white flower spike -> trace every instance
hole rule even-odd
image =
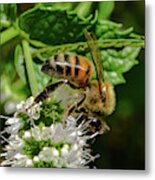
[[[90,147],[87,141],[95,137],[99,134],[95,133],[92,135],[88,135],[87,130],[88,124],[82,122],[81,124],[77,125],[75,118],[71,116],[66,119],[65,120],[66,123],[64,127],[64,119],[62,121],[53,123],[49,126],[42,122],[39,124],[35,123],[40,121],[40,114],[41,108],[41,103],[36,104],[32,106],[30,110],[27,110],[27,107],[31,106],[33,102],[34,98],[30,97],[25,103],[23,102],[17,105],[17,111],[13,118],[7,118],[6,123],[7,126],[2,137],[7,144],[4,148],[4,152],[0,155],[5,158],[1,164],[2,166],[21,167],[40,167],[77,168],[86,168],[89,162],[93,161],[99,156],[92,156]],[[26,114],[27,119],[21,120],[23,119],[17,116],[22,112]],[[9,138],[6,139],[5,134],[6,133],[10,134]]]

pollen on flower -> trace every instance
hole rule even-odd
[[[63,113],[60,102],[53,100],[52,102],[40,103],[33,105],[31,110],[26,109],[31,106],[33,102],[34,98],[30,97],[26,102],[21,102],[17,107],[17,111],[13,117],[6,118],[6,124],[7,126],[4,132],[10,135],[7,139],[3,134],[3,139],[8,144],[4,147],[2,155],[5,159],[1,164],[2,166],[23,167],[45,167],[82,168],[88,167],[88,163],[94,160],[97,156],[92,156],[90,147],[88,143],[88,140],[93,138],[98,134],[96,133],[89,135],[87,134],[88,123],[77,124],[76,119],[72,116],[66,117],[68,118],[63,118]],[[47,109],[47,107],[52,109]]]

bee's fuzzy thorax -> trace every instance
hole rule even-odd
[[[104,103],[102,100],[102,94],[100,93],[98,81],[95,80],[91,82],[89,89],[86,94],[87,97],[83,105],[84,106],[88,109],[89,115],[94,116],[99,118],[109,115],[114,111],[115,107],[115,94],[113,86],[108,82],[102,84],[102,89],[105,88],[106,88],[106,95]]]

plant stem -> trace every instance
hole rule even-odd
[[[25,40],[23,40],[22,43],[24,52],[26,67],[27,72],[28,76],[28,78],[30,86],[31,91],[33,96],[35,97],[38,93],[37,81],[35,75],[33,65],[33,63],[30,51],[29,43]]]
[[[43,48],[39,49],[32,53],[32,57],[35,57],[41,54],[52,53],[56,53],[61,52],[65,53],[66,52],[70,52],[76,50],[80,50],[84,51],[89,48],[88,47],[87,42],[78,42],[80,43],[68,44],[54,46],[50,46]],[[125,46],[138,47],[144,47],[144,41],[139,39],[108,39],[104,40],[100,40],[96,41],[97,44],[100,49],[111,48],[121,48]]]
[[[19,34],[18,30],[13,27],[9,28],[1,33],[0,34],[0,44],[3,45],[4,44],[15,37],[19,35]]]
[[[88,16],[90,12],[92,4],[92,2],[80,2],[76,8],[75,9],[75,13],[76,11],[78,15],[84,17]]]
[[[1,27],[0,28],[8,28],[10,26],[10,22],[9,21],[5,21],[1,20]]]
[[[108,18],[113,11],[114,7],[114,1],[107,1],[109,2],[102,1],[104,2],[99,2],[99,9],[98,20],[101,20],[108,19]]]

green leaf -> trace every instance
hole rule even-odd
[[[58,3],[52,2],[51,3],[49,2],[47,3],[41,3],[41,6],[48,7],[52,7],[58,9],[64,9],[71,10],[73,7],[74,6],[78,3],[74,2],[72,3],[70,2],[56,2]]]
[[[23,50],[25,63],[26,67],[26,71],[28,76],[28,80],[30,87],[32,95],[35,96],[38,94],[38,90],[36,77],[34,71],[33,65],[33,61],[31,56],[30,47],[29,43],[25,40],[23,40],[22,43]]]
[[[107,20],[101,20],[96,23],[96,27],[95,32],[98,37],[101,38],[101,36],[102,36],[107,33],[111,33],[114,34],[114,31],[120,29],[122,26],[122,24],[117,23]]]
[[[89,1],[91,2],[80,2],[76,8],[75,9],[75,13],[76,11],[78,15],[81,16],[86,17],[90,14],[90,10],[91,10],[93,2]]]
[[[39,64],[35,64],[37,63],[33,62],[33,66],[37,82],[37,87],[39,92],[41,92],[51,79],[52,78],[47,75],[41,72],[41,65]]]
[[[99,36],[99,39],[125,39],[127,38],[132,39],[130,38],[137,39],[142,39],[142,36],[137,35],[133,33],[133,27],[129,27],[128,29],[123,29],[122,31],[122,24],[117,23],[107,20],[101,20],[96,23],[96,25],[95,32],[98,38]]]
[[[121,84],[126,82],[122,74],[116,71],[108,71],[104,70],[104,80],[110,82],[114,85],[116,85]]]
[[[27,84],[26,72],[24,60],[23,53],[21,45],[18,44],[15,49],[14,58],[14,60],[16,71],[23,82],[25,84]]]
[[[99,2],[99,13],[98,20],[108,19],[112,12],[114,8],[114,2],[112,1],[107,1],[105,2]]]
[[[138,62],[136,59],[139,53],[141,48],[139,47],[126,47],[121,50],[118,51],[114,49],[110,49],[101,51],[102,57],[103,67],[105,72],[104,77],[104,79],[109,81],[113,83],[114,85],[118,84],[125,83],[125,79],[123,77],[123,73],[127,72],[128,71],[134,66],[138,64]]]
[[[16,4],[0,4],[0,18],[1,24],[0,29],[5,28],[10,26],[12,22],[14,22],[16,20],[16,16],[17,10]]]
[[[118,51],[114,49],[109,49],[105,51],[102,51],[103,63],[103,67],[108,70],[113,71],[118,71],[122,73],[129,71],[134,65],[138,64],[138,61],[134,58],[136,58],[140,50],[140,48],[138,47],[126,47],[122,50]]]
[[[33,40],[37,40],[47,44],[54,45],[62,44],[67,43],[71,43],[80,41],[84,39],[83,34],[83,29],[86,28],[88,29],[92,27],[95,22],[89,17],[87,18],[82,18],[72,11],[68,11],[63,9],[55,9],[51,7],[39,6],[37,6],[37,7],[27,11],[20,16],[19,19],[19,25],[22,30],[29,34],[29,38]]]

